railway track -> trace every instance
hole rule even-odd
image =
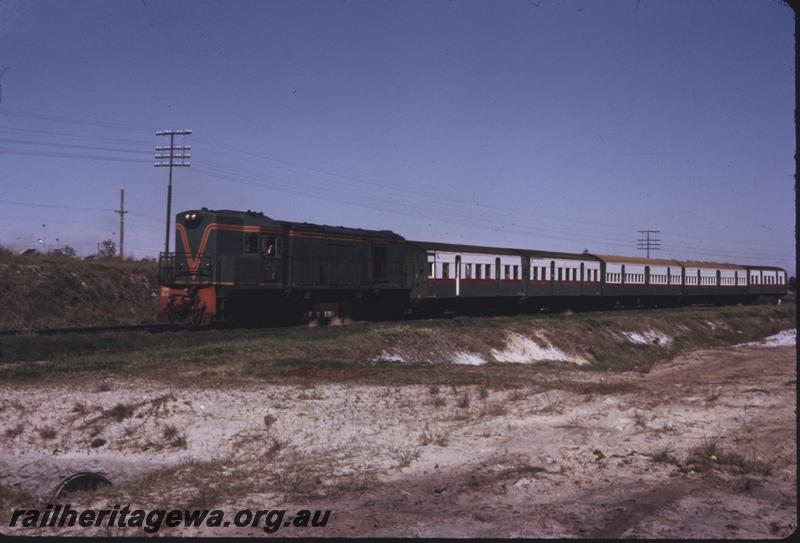
[[[37,329],[24,329],[0,330],[0,336],[44,335],[75,334],[93,334],[115,332],[141,331],[154,333],[180,330],[185,329],[174,325],[157,323],[155,324],[122,325],[83,327],[69,327]]]
[[[94,326],[90,327],[70,327],[35,329],[16,329],[0,330],[0,337],[7,336],[40,335],[40,336],[66,334],[91,334],[140,331],[154,333],[174,331],[193,331],[241,328],[257,328],[272,327],[264,324],[243,324],[235,325],[231,323],[213,323],[205,327],[195,328],[173,324],[154,323],[148,324]],[[648,309],[657,311],[666,307],[638,306],[620,306],[613,308],[576,308],[570,310],[576,312],[609,311],[619,311]],[[686,305],[683,307],[713,307],[719,305],[711,303],[695,303]],[[543,312],[531,312],[527,315],[539,315],[556,314],[561,311],[547,311]],[[437,316],[441,318],[453,318],[461,315],[457,313],[448,313]],[[470,314],[465,314],[461,316],[477,317],[482,315]],[[430,316],[420,315],[416,318],[433,318]],[[493,316],[492,312],[483,316]]]

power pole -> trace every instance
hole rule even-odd
[[[124,260],[124,216],[128,211],[124,207],[124,189],[121,189],[120,194],[120,206],[119,210],[114,211],[120,215],[120,246],[119,250],[120,260]]]
[[[647,259],[650,259],[650,251],[660,250],[660,240],[655,237],[655,235],[661,232],[657,230],[639,230],[638,233],[644,236],[637,239],[637,250],[646,250]],[[654,236],[651,238],[651,234]]]
[[[169,136],[170,142],[169,146],[157,146],[156,148],[154,167],[169,167],[167,199],[166,220],[165,253],[169,252],[171,217],[172,185],[172,171],[173,167],[190,167],[190,146],[175,146],[173,138],[177,135],[190,135],[193,131],[186,129],[181,130],[163,130],[155,132],[157,136]],[[167,159],[167,163],[162,161]]]

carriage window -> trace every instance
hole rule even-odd
[[[471,279],[472,277],[472,264],[466,262],[465,267],[465,279]]]
[[[516,280],[519,278],[518,274],[518,270],[519,266],[518,265],[514,265],[513,268],[513,279]]]
[[[489,264],[485,264],[485,277],[488,279],[492,278],[491,277],[491,265]]]
[[[429,262],[428,265],[428,276],[429,278],[433,278],[435,273],[435,265],[433,262]]]
[[[258,254],[258,233],[248,233],[245,237],[245,254]]]
[[[447,279],[449,278],[449,263],[443,263],[442,266],[442,278]]]
[[[546,268],[547,267],[543,266],[541,268],[541,279],[544,280],[546,279]]]
[[[510,265],[505,265],[504,268],[504,277],[506,280],[510,279]]]
[[[538,280],[538,267],[532,267],[532,278],[534,281]]]
[[[475,267],[475,271],[476,279],[481,279],[482,277],[482,265],[480,264],[476,264]]]

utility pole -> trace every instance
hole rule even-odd
[[[114,211],[120,215],[120,243],[119,252],[120,260],[124,260],[124,215],[128,212],[124,207],[124,189],[120,189],[120,206],[119,210]]]
[[[637,239],[637,250],[646,250],[647,259],[650,259],[650,251],[660,250],[660,240],[655,237],[655,235],[661,232],[657,230],[639,230],[638,233],[644,236]],[[651,238],[651,234],[654,236]]]
[[[169,136],[170,143],[169,146],[157,146],[156,148],[154,167],[169,167],[167,199],[166,220],[165,253],[169,253],[169,248],[171,217],[172,185],[172,171],[173,167],[190,167],[190,146],[175,146],[174,139],[176,135],[189,135],[193,132],[187,128],[182,130],[163,130],[155,132],[157,136]]]

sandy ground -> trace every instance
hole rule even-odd
[[[145,507],[158,503],[182,507],[203,494],[205,505],[232,511],[242,508],[330,508],[334,514],[325,529],[283,529],[278,535],[320,536],[780,538],[796,529],[796,348],[779,341],[777,346],[751,345],[696,352],[656,366],[650,373],[591,372],[567,363],[557,379],[570,384],[546,391],[412,386],[394,387],[332,384],[319,380],[307,386],[255,383],[231,389],[204,383],[178,390],[152,381],[90,378],[77,385],[0,385],[0,486],[22,490],[49,504],[57,484],[74,471],[101,471],[115,483],[111,490],[70,495],[73,505],[130,503]],[[702,471],[686,460],[694,449],[712,443],[763,468],[750,469],[709,460],[710,468]],[[135,531],[8,529],[8,510],[0,512],[2,533],[85,535],[89,533],[138,535]],[[259,528],[177,528],[164,533],[179,535],[265,535]],[[626,384],[617,392],[600,395],[581,384]],[[652,456],[661,450],[677,461],[657,462]],[[158,469],[168,469],[154,479],[146,476]]]

